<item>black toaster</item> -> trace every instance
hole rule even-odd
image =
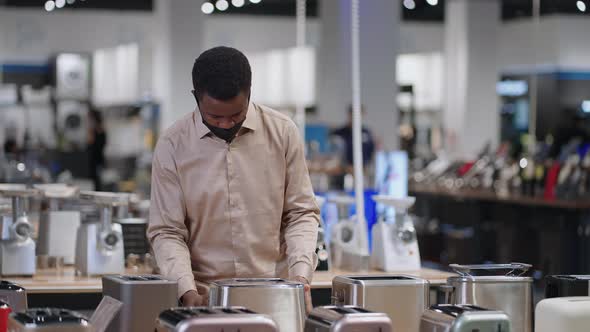
[[[550,275],[545,278],[546,283],[545,294],[546,298],[564,297],[583,296],[590,296],[590,275]]]

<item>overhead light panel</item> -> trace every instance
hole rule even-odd
[[[66,5],[66,0],[55,0],[55,3],[56,7],[61,9],[62,8]]]
[[[434,6],[438,5],[439,1],[437,0],[427,0],[427,3],[432,6]]]
[[[263,0],[250,0],[251,3],[257,4],[261,2]]]
[[[586,3],[583,1],[577,1],[577,4],[576,4],[579,11],[584,12],[586,12],[587,8]]]

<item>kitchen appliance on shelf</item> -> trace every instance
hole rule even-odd
[[[429,306],[429,281],[420,278],[402,275],[373,275],[369,276],[336,276],[332,282],[332,305],[353,305],[377,312],[382,312],[388,315],[392,321],[394,331],[418,332],[422,314]]]
[[[80,225],[81,216],[79,211],[71,209],[62,209],[60,206],[61,201],[71,199],[77,196],[79,188],[62,184],[41,184],[33,186],[39,190],[47,201],[48,205],[47,210],[42,212],[39,225],[39,231],[37,249],[37,254],[58,257],[63,257],[65,264],[73,265],[75,261],[76,241],[76,233]]]
[[[35,189],[29,189],[18,185],[4,184],[0,184],[0,196],[12,199],[12,216],[2,216],[2,238],[0,241],[0,275],[5,276],[32,276],[35,272],[36,268],[35,243],[32,238],[33,228],[30,222],[26,211],[25,202],[27,198],[34,197],[39,195],[39,191]]]
[[[105,192],[90,192],[84,191],[80,193],[80,198],[94,203],[100,208],[100,222],[90,222],[82,223],[77,232],[76,249],[76,258],[75,262],[76,270],[83,275],[91,275],[124,274],[124,248],[121,225],[112,223],[112,215],[113,207],[128,204],[128,194]]]
[[[276,323],[270,317],[256,313],[243,307],[209,307],[173,308],[163,311],[159,316],[156,323],[157,327],[155,332],[278,332],[279,330]]]
[[[393,332],[392,325],[390,318],[386,314],[371,312],[365,309],[353,306],[325,306],[314,308],[306,320],[304,332],[351,332],[355,331],[372,332]]]
[[[84,316],[74,311],[56,308],[32,308],[25,311],[11,314],[9,318],[8,331],[13,332],[94,332],[95,330]]]
[[[362,223],[358,222],[358,215],[348,217],[349,207],[355,204],[355,198],[351,196],[342,195],[328,197],[327,201],[336,205],[338,209],[338,223],[331,225],[330,240],[330,251],[331,261],[334,267],[349,271],[368,271],[370,256],[363,247],[361,236],[363,234],[358,227],[362,227]]]
[[[509,264],[497,264],[465,265],[451,264],[450,267],[460,276],[450,277],[447,281],[448,285],[452,286],[451,304],[469,304],[493,310],[499,310],[505,312],[510,318],[513,332],[533,332],[533,279],[523,275],[530,269],[531,265],[520,263],[511,263]]]
[[[587,332],[590,328],[590,297],[564,297],[545,299],[539,302],[536,307],[535,314],[535,332],[552,332],[556,331],[579,332]]]
[[[372,239],[373,243],[371,257],[371,267],[388,272],[399,271],[418,271],[421,267],[420,256],[416,231],[412,219],[409,214],[408,209],[415,204],[415,197],[397,198],[393,196],[377,195],[372,197],[375,202],[395,208],[395,218],[393,221],[387,220],[385,215],[381,217],[381,221],[374,225],[372,231]]]
[[[582,296],[590,296],[590,275],[550,275],[545,278],[546,285],[545,292],[545,297],[548,298]]]
[[[300,332],[303,328],[305,317],[304,284],[277,278],[241,278],[239,279],[228,279],[215,281],[210,284],[209,301],[209,305],[214,306],[243,306],[256,312],[270,316],[277,324],[281,332]]]
[[[22,287],[11,282],[2,280],[0,283],[0,301],[7,303],[11,307],[12,311],[17,312],[23,311],[27,309],[27,294],[26,290]]]
[[[420,328],[420,332],[471,332],[475,331],[482,332],[511,332],[510,318],[503,311],[494,311],[471,305],[434,305],[425,311],[421,319]]]
[[[155,320],[162,311],[178,305],[178,286],[176,281],[169,280],[157,275],[111,275],[102,277],[103,295],[112,297],[122,302],[123,306],[108,327],[106,331],[116,332],[120,331],[133,332],[153,331]]]

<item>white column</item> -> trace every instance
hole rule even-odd
[[[161,23],[162,29],[159,34],[157,49],[155,53],[156,63],[154,82],[156,93],[162,97],[162,114],[161,128],[164,130],[185,114],[193,111],[196,105],[194,98],[191,94],[192,86],[192,68],[195,60],[204,49],[202,48],[204,15],[201,11],[202,1],[182,0],[157,0],[156,5],[158,19]]]
[[[498,144],[499,132],[499,102],[495,88],[499,75],[498,71],[497,46],[498,34],[500,23],[500,2],[496,0],[446,0],[445,25],[446,100],[443,118],[443,124],[446,130],[447,146],[450,153],[457,157],[472,157],[489,141],[494,145]]]
[[[392,149],[398,146],[396,97],[397,89],[395,78],[396,59],[399,42],[400,5],[398,1],[386,0],[360,0],[360,44],[361,100],[366,109],[363,121],[384,144],[385,148]],[[350,0],[321,0],[320,4],[321,26],[321,38],[318,56],[318,120],[335,126],[345,123],[348,118],[348,107],[352,102],[351,87]]]

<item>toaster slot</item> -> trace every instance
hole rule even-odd
[[[235,279],[236,282],[242,283],[261,284],[277,284],[284,283],[287,281],[286,280],[278,278],[271,278],[263,279],[265,278],[255,279],[249,279],[245,278],[247,279]]]
[[[331,310],[342,315],[351,314],[356,312],[350,309],[351,308],[341,307],[335,307],[331,309]]]
[[[203,314],[210,315],[215,313],[209,309],[203,308],[201,309],[200,309],[197,311],[201,314]]]
[[[404,276],[362,276],[358,277],[352,276],[353,277],[348,277],[353,280],[366,281],[380,281],[399,280],[415,280],[415,278]]]
[[[310,320],[314,321],[319,322],[325,325],[330,326],[332,325],[332,321],[326,319],[322,317],[318,316],[314,314],[311,314],[308,316],[308,320]]]

